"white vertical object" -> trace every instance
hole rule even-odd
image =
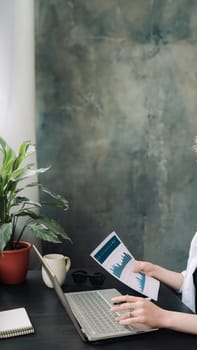
[[[34,13],[33,0],[0,0],[0,88],[0,133],[16,150],[22,140],[30,139],[35,143],[35,95],[34,88],[35,84],[34,61]]]
[[[34,57],[34,4],[33,0],[0,0],[0,136],[4,138],[15,151],[18,151],[19,145],[26,140],[30,140],[35,144],[35,80]],[[38,200],[38,191],[35,189],[29,191],[28,196],[30,195],[32,200]],[[31,161],[36,162],[36,154]]]

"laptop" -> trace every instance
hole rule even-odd
[[[143,325],[127,326],[120,325],[114,320],[118,313],[113,313],[109,310],[112,306],[111,298],[121,294],[115,289],[106,289],[64,293],[54,273],[45,261],[35,245],[32,246],[41,263],[44,267],[48,275],[51,280],[57,295],[82,340],[86,342],[96,342],[123,337],[157,330],[145,327]]]

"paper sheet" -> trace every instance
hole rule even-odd
[[[93,259],[98,263],[107,271],[112,275],[123,283],[130,287],[134,290],[154,300],[158,300],[158,294],[160,285],[159,281],[153,278],[142,273],[136,273],[132,272],[132,268],[136,263],[136,261],[132,255],[125,246],[117,234],[113,231],[100,243],[94,251],[90,254]]]

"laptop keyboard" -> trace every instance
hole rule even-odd
[[[101,294],[97,291],[84,292],[76,293],[66,293],[67,299],[70,305],[75,316],[80,323],[84,325],[83,333],[88,333],[92,335],[92,336],[101,335],[103,336],[108,335],[110,336],[117,333],[120,335],[128,334],[128,332],[132,333],[131,327],[122,326],[118,324],[115,320],[116,315],[110,311],[111,306],[110,302],[107,302]],[[110,300],[108,295],[108,300]]]

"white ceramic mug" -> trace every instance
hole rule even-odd
[[[61,254],[54,253],[43,256],[43,258],[54,273],[60,285],[62,285],[64,282],[66,278],[67,273],[69,270],[71,265],[71,261],[69,257],[63,255]],[[53,288],[53,285],[46,271],[42,265],[42,278],[44,282],[49,288]]]

